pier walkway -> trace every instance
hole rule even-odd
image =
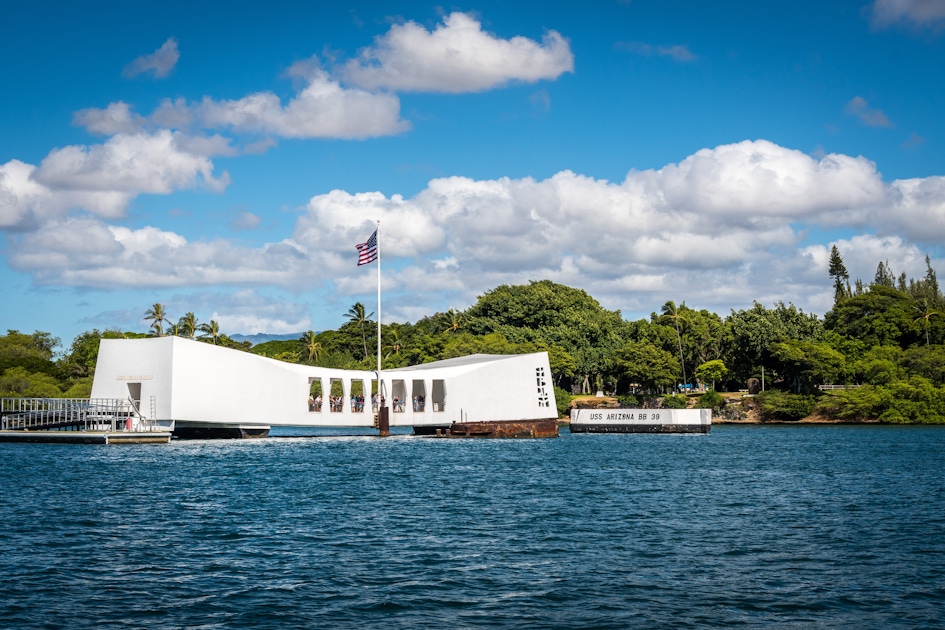
[[[0,403],[0,441],[74,443],[141,443],[170,442],[172,428],[171,422],[162,422],[141,413],[136,402],[130,399],[44,398],[1,398]],[[152,399],[152,410],[156,407]]]

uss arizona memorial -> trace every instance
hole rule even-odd
[[[377,372],[335,369],[295,364],[178,337],[162,337],[142,339],[102,339],[93,382],[92,398],[130,399],[143,415],[153,420],[173,421],[176,435],[198,437],[247,437],[267,434],[271,426],[338,427],[374,427],[376,406],[371,404],[371,391],[379,391],[389,409],[390,427],[410,426],[418,433],[429,433],[457,422],[543,420],[557,417],[548,356],[545,352],[520,355],[476,355],[381,371],[381,388],[377,388]],[[315,391],[325,400],[320,406],[309,400]],[[328,404],[331,394],[340,404]]]

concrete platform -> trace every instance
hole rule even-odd
[[[171,432],[135,432],[131,431],[111,432],[83,431],[45,431],[14,430],[10,431],[0,431],[0,442],[47,443],[72,444],[146,444],[169,443],[171,439]]]

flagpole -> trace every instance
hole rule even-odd
[[[377,298],[378,302],[377,313],[377,361],[378,395],[379,404],[378,411],[378,422],[379,434],[382,436],[389,436],[389,420],[388,409],[386,405],[386,397],[382,395],[383,390],[382,379],[381,351],[382,347],[381,332],[381,257],[380,220],[377,220],[376,240],[377,256]]]
[[[379,230],[381,220],[377,220],[377,301],[378,305],[377,316],[377,369],[379,382],[378,387],[378,392],[380,396],[381,354],[381,264],[381,242]]]

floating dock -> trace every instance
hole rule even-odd
[[[571,414],[570,432],[576,433],[708,433],[711,427],[711,409],[572,409]]]

